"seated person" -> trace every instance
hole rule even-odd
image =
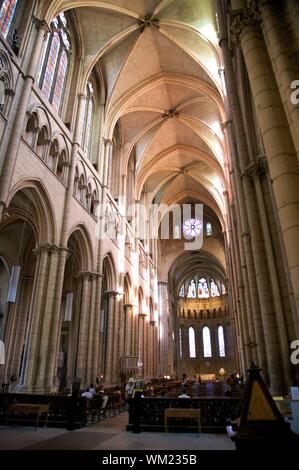
[[[100,414],[103,414],[105,409],[106,408],[109,397],[108,396],[104,389],[101,389],[99,392],[99,397],[101,400],[100,410]]]
[[[96,395],[96,391],[93,384],[90,384],[90,388],[89,386],[90,390],[90,394],[91,392],[94,397]]]
[[[177,397],[180,398],[190,398],[189,394],[188,396],[186,392],[187,392],[186,389],[183,389],[182,394]]]
[[[83,392],[81,396],[84,397],[89,398],[87,399],[93,398],[93,394],[90,391],[90,387],[87,387],[84,393]]]
[[[115,404],[117,405],[121,403],[122,401],[122,396],[121,391],[119,386],[116,386],[113,392],[113,396],[115,400]]]

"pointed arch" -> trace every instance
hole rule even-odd
[[[189,337],[189,357],[192,358],[196,358],[196,350],[195,335],[195,331],[193,327],[191,326],[188,331]]]
[[[209,358],[212,357],[211,339],[210,328],[206,326],[205,326],[202,331],[203,341],[203,350],[204,356],[205,358]]]
[[[68,238],[69,242],[73,236],[75,245],[74,251],[77,259],[80,271],[87,272],[91,272],[92,270],[93,251],[92,246],[91,237],[85,225],[84,224],[80,224],[75,226],[70,230]]]
[[[105,279],[106,283],[106,287],[107,291],[116,291],[116,272],[114,260],[111,252],[109,252],[104,256],[102,268],[102,273]]]

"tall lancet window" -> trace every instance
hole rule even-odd
[[[7,39],[11,30],[13,26],[13,22],[15,15],[17,11],[18,3],[20,4],[20,0],[4,0],[0,9],[0,30],[4,37]]]
[[[214,297],[220,296],[220,293],[218,285],[216,283],[213,279],[210,280],[211,296]]]
[[[204,327],[203,330],[203,342],[204,356],[205,358],[212,357],[211,342],[210,330],[208,327]]]
[[[51,26],[51,31],[44,47],[43,57],[40,66],[38,77],[39,86],[45,96],[59,114],[61,109],[69,68],[71,49],[71,42],[69,32],[68,23],[65,15],[62,12],[58,17],[53,20]]]
[[[225,357],[225,346],[224,335],[224,331],[222,326],[219,326],[218,329],[218,341],[219,353],[220,357]]]
[[[196,356],[195,336],[195,334],[194,329],[195,328],[191,327],[189,329],[189,352],[190,358],[195,358]]]
[[[198,283],[198,298],[209,298],[209,291],[208,284],[205,278],[201,278]]]
[[[87,85],[86,94],[86,98],[82,115],[83,119],[82,126],[82,130],[81,145],[88,157],[90,156],[92,137],[93,120],[94,112],[94,90],[93,85],[90,80]]]
[[[194,279],[192,279],[189,285],[188,289],[188,293],[187,297],[190,298],[196,298],[196,285]]]
[[[179,292],[179,297],[184,297],[185,295],[185,291],[184,284],[182,284],[182,285]]]

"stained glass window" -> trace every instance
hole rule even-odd
[[[220,357],[225,357],[225,348],[224,335],[224,331],[222,326],[219,326],[218,329],[218,339],[219,353]]]
[[[198,298],[209,298],[209,291],[208,284],[205,278],[201,278],[198,283]]]
[[[58,113],[60,110],[69,67],[69,57],[71,50],[71,44],[68,29],[67,21],[65,15],[62,13],[51,22],[52,33],[49,35],[43,51],[42,58],[38,75],[39,86],[45,96],[53,106]]]
[[[179,354],[181,359],[183,357],[182,342],[182,330],[183,329],[179,328]]]
[[[218,286],[214,280],[212,279],[210,280],[211,296],[214,297],[220,296],[220,292]]]
[[[192,279],[189,285],[188,292],[188,298],[196,298],[196,287],[194,279]]]
[[[204,357],[212,357],[211,345],[211,341],[210,330],[208,327],[204,327],[203,330],[203,341]]]
[[[18,0],[4,0],[0,10],[0,31],[6,39],[8,35],[11,27],[16,10]]]
[[[209,221],[206,225],[206,235],[208,236],[212,236],[212,225]]]
[[[188,238],[192,238],[197,237],[202,233],[202,228],[203,226],[201,220],[192,218],[185,220],[184,224],[183,225],[183,231],[184,235]]]
[[[59,52],[60,45],[60,41],[58,33],[54,33],[52,38],[51,45],[48,57],[47,64],[44,75],[43,80],[42,90],[45,96],[49,99],[51,94],[52,88],[52,84],[54,80],[55,71]]]
[[[59,111],[61,100],[67,73],[68,61],[67,55],[65,51],[63,51],[61,55],[55,86],[54,91],[52,103],[57,112]]]
[[[194,329],[195,328],[191,327],[189,329],[189,352],[190,358],[195,358],[196,356],[195,336],[195,334]]]
[[[82,111],[82,115],[83,119],[82,124],[82,130],[81,143],[82,147],[88,156],[90,155],[92,139],[93,118],[94,112],[94,100],[93,95],[94,91],[93,86],[91,80],[87,85],[86,95],[86,99],[84,103],[84,107]]]
[[[185,295],[185,291],[184,284],[183,284],[180,289],[179,294],[180,297],[184,297]]]
[[[222,295],[225,295],[227,293],[225,285],[222,283],[221,284],[221,289]]]

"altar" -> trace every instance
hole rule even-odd
[[[200,374],[201,380],[201,381],[208,382],[214,382],[216,379],[216,375],[214,374]]]

